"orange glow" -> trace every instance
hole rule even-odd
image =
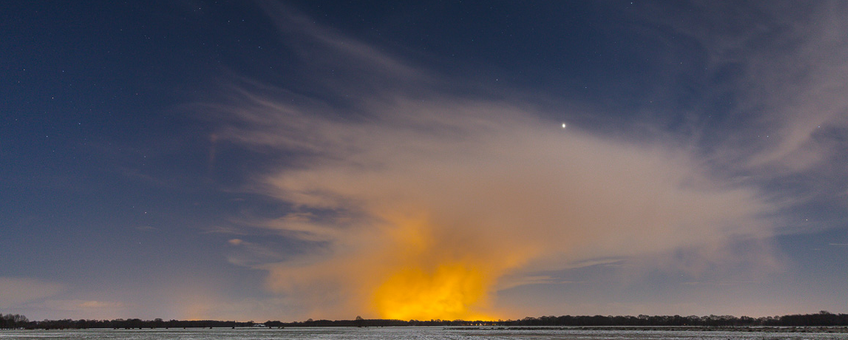
[[[471,309],[476,306],[485,303],[488,288],[491,280],[479,270],[467,267],[461,264],[439,265],[434,271],[428,272],[418,268],[403,269],[395,273],[378,288],[374,295],[374,302],[377,310],[382,318],[406,320],[426,320],[437,319],[452,320],[456,319],[475,320],[487,320],[492,318],[475,315]]]
[[[492,267],[484,265],[465,251],[474,247],[468,242],[462,242],[467,248],[459,247],[460,243],[452,242],[440,234],[444,228],[440,228],[424,214],[381,214],[389,224],[383,235],[388,237],[386,244],[390,244],[380,256],[385,267],[372,286],[371,302],[373,310],[377,312],[381,318],[405,320],[430,320],[434,319],[453,320],[457,319],[472,320],[489,320],[493,318],[480,315],[479,310],[486,307],[489,293],[496,277]]]

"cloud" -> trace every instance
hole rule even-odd
[[[301,212],[268,225],[304,240],[323,240],[332,243],[331,251],[304,263],[271,265],[271,287],[283,292],[315,288],[314,283],[347,285],[352,291],[334,287],[329,289],[367,301],[369,292],[399,271],[414,270],[413,276],[438,275],[442,270],[463,272],[458,276],[481,276],[479,285],[489,290],[503,274],[525,267],[550,270],[597,258],[625,257],[666,252],[681,248],[700,248],[700,258],[719,257],[734,240],[769,238],[773,224],[765,217],[774,210],[757,190],[712,177],[703,163],[683,149],[662,144],[614,140],[571,129],[565,131],[536,114],[507,103],[467,101],[439,97],[425,104],[400,99],[386,106],[371,105],[371,119],[353,123],[324,118],[319,112],[268,109],[265,101],[238,112],[247,121],[262,121],[266,124],[223,134],[239,141],[303,153],[297,167],[278,170],[264,179],[265,192],[304,211],[316,210],[328,215],[319,220]],[[301,130],[288,125],[292,122],[307,123],[310,128]]]
[[[59,293],[63,290],[63,285],[51,282],[45,282],[40,280],[28,278],[4,277],[0,277],[0,304],[0,308],[13,308],[22,306],[24,304],[50,297]]]
[[[248,267],[265,264],[271,262],[279,262],[284,258],[280,253],[266,246],[242,240],[243,239],[231,239],[226,242],[232,247],[227,257],[228,262],[234,264]]]
[[[595,263],[616,263],[625,268],[648,268],[677,271],[695,277],[728,263],[747,268],[779,268],[781,262],[769,240],[785,223],[780,213],[803,199],[771,190],[777,181],[826,171],[839,138],[829,135],[846,127],[841,76],[846,69],[841,59],[816,50],[824,46],[841,47],[842,35],[800,40],[798,53],[783,57],[782,40],[767,35],[774,29],[750,33],[745,29],[723,31],[718,39],[700,30],[676,31],[701,37],[716,71],[736,61],[744,71],[720,88],[740,95],[741,101],[725,114],[725,122],[693,122],[696,137],[670,131],[650,137],[569,123],[567,131],[545,111],[518,97],[486,95],[488,90],[470,86],[459,94],[451,89],[462,87],[413,64],[273,6],[268,9],[284,36],[296,36],[293,48],[321,52],[320,60],[303,59],[304,69],[331,62],[350,78],[312,78],[309,84],[326,90],[318,97],[243,80],[228,87],[226,99],[202,105],[219,124],[217,137],[272,157],[285,157],[285,165],[259,170],[249,190],[272,196],[293,208],[290,215],[254,222],[250,227],[261,227],[313,246],[309,251],[277,261],[233,261],[269,271],[268,289],[290,298],[306,314],[322,317],[348,317],[354,313],[396,318],[486,318],[493,314],[496,290],[524,284],[557,282],[543,273]],[[791,38],[834,30],[810,21]],[[818,59],[803,69],[790,63],[813,55]],[[603,115],[609,112],[570,112],[565,115]],[[791,21],[778,17],[771,24],[779,26]],[[800,70],[795,79],[783,73]],[[753,46],[766,40],[766,49]],[[760,131],[771,140],[755,137]],[[825,25],[842,25],[832,20]]]
[[[539,114],[509,103],[433,97],[427,104],[400,98],[391,103],[371,103],[370,118],[355,122],[330,119],[323,113],[275,102],[270,98],[244,103],[234,114],[244,122],[264,122],[239,128],[228,126],[220,135],[243,143],[301,154],[295,167],[276,170],[263,180],[263,191],[300,210],[266,226],[305,241],[326,241],[332,246],[298,260],[264,265],[270,273],[268,285],[272,291],[302,297],[317,313],[370,311],[383,317],[414,318],[465,318],[485,315],[488,298],[502,276],[517,271],[556,270],[596,258],[627,257],[664,253],[681,248],[698,249],[698,258],[720,260],[735,240],[770,237],[772,225],[766,217],[774,210],[755,188],[741,186],[710,175],[708,167],[684,149],[657,143],[616,140],[593,135],[574,128],[563,132],[558,123],[544,120]],[[412,297],[380,303],[381,296],[398,296],[396,289],[433,300],[463,300],[459,307],[431,307],[433,314],[396,313],[398,305],[423,303]],[[450,282],[459,282],[453,293],[437,295]],[[428,282],[439,288],[417,287],[410,282]]]
[[[705,51],[705,74],[710,93],[705,96],[703,105],[692,108],[698,115],[695,132],[706,144],[701,147],[712,152],[709,157],[725,163],[728,168],[767,181],[794,182],[793,190],[803,191],[806,195],[831,196],[848,185],[844,179],[844,168],[834,166],[845,161],[842,151],[848,146],[843,136],[848,132],[848,100],[843,94],[848,92],[848,30],[843,18],[848,12],[848,7],[844,2],[828,1],[802,7],[792,2],[769,3],[691,2],[681,6],[656,6],[649,17],[641,18],[667,29],[664,33],[696,42],[698,50]]]
[[[86,313],[111,314],[109,312],[122,311],[125,306],[122,302],[103,301],[95,300],[48,300],[43,303],[43,307],[50,310],[61,311],[83,312]]]

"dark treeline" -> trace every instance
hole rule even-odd
[[[28,321],[23,315],[20,320],[12,322],[7,322],[0,321],[0,329],[16,328],[33,329],[78,329],[101,328],[130,329],[155,328],[199,328],[222,327],[252,327],[256,324],[252,321],[245,322],[229,321],[201,320],[175,320],[165,321],[159,318],[152,320],[130,319],[98,320],[87,320],[83,319],[77,320],[68,319],[56,320]]]
[[[558,316],[530,317],[515,321],[509,321],[498,324],[513,326],[702,326],[706,327],[725,326],[848,326],[848,314],[835,314],[825,311],[814,314],[802,314],[762,317],[755,318],[746,316],[738,317],[726,315],[722,316],[711,315],[707,316],[649,316],[645,315],[633,316]]]
[[[27,324],[29,321],[25,316],[17,314],[5,314],[7,315],[0,314],[0,329],[15,328],[20,328]]]
[[[762,326],[770,327],[793,326],[848,326],[848,314],[835,314],[825,311],[814,314],[801,314],[763,317],[707,316],[650,316],[646,315],[632,316],[555,316],[529,317],[518,320],[480,321],[452,320],[431,320],[427,321],[411,320],[364,319],[359,317],[353,320],[309,320],[301,322],[268,321],[260,324],[250,321],[246,322],[205,320],[201,321],[185,321],[175,320],[165,321],[161,319],[148,320],[134,319],[94,320],[57,320],[29,321],[25,316],[17,314],[0,315],[0,329],[20,328],[29,329],[75,329],[98,328],[133,329],[156,328],[198,328],[221,327],[250,327],[259,326],[275,328],[288,327],[372,327],[395,326],[470,326],[474,325],[530,327],[535,326],[684,326],[707,327],[739,327]]]

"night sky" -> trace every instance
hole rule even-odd
[[[376,318],[419,319],[505,319],[547,315],[727,314],[756,316],[848,311],[848,23],[848,2],[802,1],[596,1],[424,1],[311,1],[180,1],[0,1],[0,311],[33,318],[284,320]]]

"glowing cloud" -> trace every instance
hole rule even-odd
[[[328,96],[340,92],[360,95],[341,109],[315,98],[307,99],[295,93],[252,84],[233,86],[227,102],[204,106],[208,111],[217,111],[223,122],[216,136],[271,155],[284,153],[287,165],[264,172],[251,190],[273,196],[292,207],[292,214],[259,224],[314,246],[312,250],[292,259],[250,265],[269,271],[268,288],[290,298],[290,305],[303,315],[343,318],[366,313],[386,318],[417,319],[489,318],[503,312],[495,301],[496,289],[533,281],[539,273],[603,261],[651,257],[674,252],[690,254],[685,262],[661,261],[648,265],[698,274],[699,263],[723,262],[736,257],[772,266],[767,246],[740,251],[735,244],[748,241],[758,244],[772,235],[774,205],[759,190],[715,171],[706,159],[681,138],[658,136],[651,140],[607,136],[573,124],[567,128],[521,100],[452,95],[438,90],[439,81],[371,47],[346,39],[275,7],[268,10],[285,33],[314,41],[306,47],[324,49],[322,64],[351,57],[358,63],[348,71],[355,78],[369,79],[364,89],[356,82],[327,84]],[[379,69],[383,63],[391,66],[389,71]]]
[[[484,317],[492,294],[502,275],[518,271],[553,270],[596,258],[622,258],[687,249],[696,251],[704,261],[719,260],[733,241],[769,237],[771,225],[764,218],[772,209],[755,190],[712,177],[705,166],[686,151],[654,142],[629,142],[594,136],[576,129],[563,130],[537,114],[506,103],[460,102],[440,98],[429,105],[399,100],[381,107],[371,106],[373,116],[356,122],[334,120],[318,112],[309,112],[265,99],[241,106],[237,114],[242,121],[265,122],[247,128],[231,126],[221,133],[231,139],[301,154],[295,166],[282,169],[265,178],[262,191],[294,206],[300,212],[266,223],[286,235],[330,245],[301,260],[263,265],[271,272],[269,287],[276,291],[304,297],[319,315],[329,306],[354,313],[366,308],[382,317],[412,319]]]

